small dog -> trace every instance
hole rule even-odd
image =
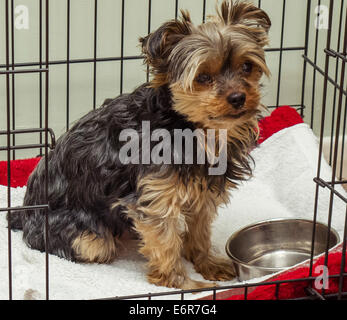
[[[151,68],[152,80],[136,89],[133,93],[106,100],[102,106],[84,116],[66,133],[59,138],[55,149],[48,154],[48,195],[45,190],[45,159],[43,158],[29,178],[24,202],[25,206],[44,204],[47,196],[49,206],[47,210],[49,230],[48,252],[73,261],[105,263],[111,262],[117,255],[117,246],[120,236],[126,231],[136,232],[141,242],[140,251],[148,261],[148,281],[156,285],[186,289],[210,287],[211,283],[192,280],[188,277],[181,259],[186,258],[205,279],[216,281],[234,278],[234,271],[229,262],[213,255],[211,248],[211,224],[216,215],[218,206],[228,202],[228,191],[237,187],[238,182],[250,178],[252,171],[249,150],[256,145],[260,109],[260,80],[263,74],[270,75],[265,60],[264,46],[268,43],[268,31],[271,25],[268,15],[251,3],[240,1],[224,0],[217,10],[218,14],[199,26],[193,25],[188,12],[181,11],[183,17],[165,23],[157,30],[140,40],[146,64]],[[120,151],[126,142],[120,140],[121,131],[126,128],[142,134],[142,121],[150,121],[151,132],[164,127],[173,137],[175,129],[227,130],[227,168],[223,175],[208,175],[209,163],[201,164],[194,159],[193,163],[172,164],[151,162],[145,164],[123,163],[120,159]],[[45,210],[31,209],[11,213],[10,228],[23,230],[23,238],[29,247],[45,252]],[[149,150],[140,150],[143,154],[150,153],[154,146],[151,142]],[[171,144],[172,154],[177,153],[175,145]],[[197,149],[195,142],[193,150]]]

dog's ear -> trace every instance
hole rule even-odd
[[[172,50],[179,41],[191,33],[192,22],[189,13],[186,11],[181,10],[182,18],[179,20],[173,20],[165,23],[158,29],[152,33],[145,37],[139,39],[145,59],[145,63],[151,66],[154,71],[158,73],[164,73],[167,71],[168,63],[168,58]]]
[[[234,0],[224,0],[221,5],[220,11],[217,9],[218,16],[223,23],[227,25],[240,25],[246,27],[253,35],[256,39],[260,46],[265,46],[268,42],[268,32],[271,26],[271,21],[267,13],[253,4],[245,1]]]

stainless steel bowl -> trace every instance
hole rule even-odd
[[[309,220],[299,219],[276,219],[257,223],[246,227],[235,233],[228,239],[226,246],[226,251],[234,266],[238,277],[241,281],[250,279],[281,271],[300,262],[310,258],[313,226],[313,222]],[[328,228],[325,224],[320,223],[316,223],[315,244],[314,256],[325,251],[327,242]],[[339,242],[339,236],[335,230],[331,229],[329,243],[331,248]]]

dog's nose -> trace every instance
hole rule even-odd
[[[230,103],[235,109],[239,109],[243,107],[244,103],[245,103],[246,97],[245,93],[237,92],[239,93],[234,93],[230,94],[227,98],[228,103]]]

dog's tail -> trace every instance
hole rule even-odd
[[[22,222],[22,212],[20,211],[13,211],[9,214],[8,212],[6,217],[9,222],[9,225],[11,229],[16,230],[21,230],[23,229]]]

